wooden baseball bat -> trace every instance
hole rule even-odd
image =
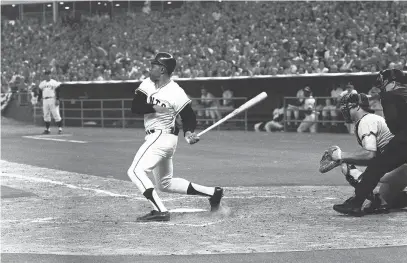
[[[201,136],[207,132],[218,126],[228,120],[241,113],[242,112],[247,110],[253,106],[257,104],[266,98],[267,98],[267,94],[266,92],[262,92],[248,101],[243,104],[232,112],[209,127],[197,134],[199,136]]]

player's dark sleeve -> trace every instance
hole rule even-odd
[[[196,127],[196,116],[192,108],[190,103],[184,107],[181,111],[180,114],[183,126],[184,136],[187,131],[194,132]]]
[[[58,86],[55,90],[56,101],[57,100],[61,99],[60,98],[60,89]]]
[[[132,113],[139,114],[143,114],[154,113],[155,111],[152,104],[148,104],[147,101],[147,95],[139,91],[137,91],[134,96],[131,109]]]
[[[389,92],[385,92],[381,94],[381,101],[383,109],[383,113],[388,127],[391,132],[396,135],[398,133],[402,131],[407,131],[407,89],[399,89]]]
[[[42,89],[39,88],[38,91],[38,96],[37,101],[39,102],[42,98]]]

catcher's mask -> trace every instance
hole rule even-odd
[[[165,67],[167,71],[168,75],[171,75],[174,70],[176,66],[176,61],[174,57],[170,54],[165,52],[159,52],[151,62],[151,64],[157,64]]]
[[[398,83],[403,83],[404,81],[404,74],[401,70],[395,69],[388,69],[380,71],[376,78],[376,80],[375,87],[376,87],[382,90],[390,83],[394,81]]]
[[[344,95],[341,97],[339,105],[343,116],[346,123],[353,123],[350,113],[350,109],[358,107],[362,108],[365,111],[370,113],[374,113],[374,110],[370,109],[369,102],[369,100],[366,94],[362,93],[357,94],[353,93],[349,93]]]

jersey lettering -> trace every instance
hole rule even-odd
[[[138,89],[140,91],[147,95],[147,103],[153,105],[157,105],[169,109],[169,111],[164,113],[150,113],[144,115],[144,123],[146,130],[157,129],[170,129],[175,127],[176,123],[176,119],[179,113],[187,104],[191,102],[187,95],[185,93],[183,89],[175,82],[171,81],[165,86],[158,89],[156,88],[154,83],[148,78],[141,83]]]

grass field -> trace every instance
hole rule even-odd
[[[234,131],[207,133],[198,144],[189,147],[181,137],[174,160],[174,175],[202,184],[224,186],[226,190],[222,208],[218,213],[210,213],[207,199],[180,195],[160,194],[168,208],[172,210],[172,220],[167,223],[136,223],[135,218],[149,211],[149,205],[127,177],[126,171],[143,139],[143,130],[131,129],[67,128],[64,135],[39,136],[41,127],[14,125],[2,125],[2,156],[1,166],[2,204],[1,251],[9,262],[20,262],[35,255],[39,257],[32,262],[68,262],[62,258],[72,254],[71,262],[150,262],[156,256],[165,256],[154,262],[183,262],[168,255],[230,255],[225,259],[214,259],[208,262],[268,262],[265,252],[281,252],[304,251],[304,263],[308,251],[323,251],[321,261],[309,257],[312,262],[341,262],[346,257],[336,249],[348,249],[357,259],[363,252],[351,252],[356,248],[379,248],[369,255],[384,255],[380,247],[387,247],[393,251],[387,258],[393,262],[401,262],[400,253],[406,251],[407,239],[407,214],[405,210],[385,215],[378,215],[355,218],[339,215],[332,210],[332,205],[343,201],[352,194],[352,189],[346,182],[338,169],[323,175],[318,173],[319,160],[324,149],[335,143],[345,150],[358,149],[353,135],[276,133],[272,134]],[[294,252],[281,257],[281,262],[299,262]],[[249,253],[256,258],[239,261],[236,253]],[[180,208],[199,209],[195,212],[180,212]],[[120,256],[135,256],[140,258],[124,259],[117,261]],[[201,262],[199,256],[188,262]],[[104,257],[89,260],[88,256]],[[326,260],[335,254],[334,259]]]

